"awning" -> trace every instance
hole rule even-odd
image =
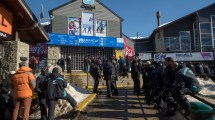
[[[14,30],[17,31],[19,33],[19,37],[21,41],[29,43],[36,42],[49,41],[49,37],[45,31],[41,26],[39,22],[31,10],[28,6],[26,2],[23,0],[1,0],[0,3],[2,3],[3,7],[4,7],[13,14],[13,32]]]

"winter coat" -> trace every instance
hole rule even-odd
[[[23,66],[18,70],[17,71],[12,78],[12,81],[11,79],[14,89],[14,94],[15,98],[25,98],[32,97],[32,89],[34,89],[36,83],[35,82],[35,78],[33,74],[32,73],[32,69],[28,67],[24,66]]]
[[[47,77],[46,82],[46,90],[47,96],[46,94],[47,99],[59,99],[64,98],[67,94],[65,90],[66,86],[67,88],[67,83],[64,79],[62,75],[58,73],[52,73]]]

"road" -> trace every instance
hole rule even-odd
[[[97,96],[95,100],[90,104],[87,107],[83,112],[79,113],[75,120],[101,120],[99,119],[106,120],[186,120],[181,114],[177,112],[176,115],[172,116],[165,116],[163,113],[156,110],[153,105],[149,106],[150,105],[145,104],[145,99],[143,95],[137,96],[138,95],[133,95],[133,92],[131,88],[121,88],[119,91],[119,95],[117,96],[112,96],[112,98],[110,98],[106,97],[106,90],[104,89],[101,90],[101,94]]]

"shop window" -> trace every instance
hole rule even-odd
[[[211,34],[201,34],[201,40],[202,46],[212,46],[212,41]]]
[[[170,40],[170,49],[171,51],[175,51],[180,50],[180,44],[179,39],[175,37],[171,37]]]

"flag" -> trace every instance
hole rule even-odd
[[[43,5],[41,5],[41,8],[40,19],[43,19],[44,18],[44,14]]]

